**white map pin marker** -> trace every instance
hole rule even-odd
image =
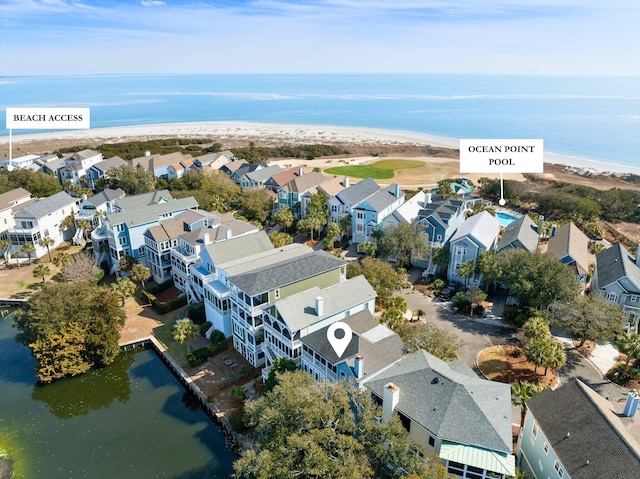
[[[351,329],[346,323],[340,322],[336,322],[329,326],[327,333],[327,338],[329,342],[333,348],[338,358],[341,358],[350,342],[353,334]],[[345,333],[342,338],[338,338],[335,334],[337,330],[341,330]]]

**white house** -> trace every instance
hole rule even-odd
[[[49,237],[53,239],[55,243],[50,248],[55,248],[64,241],[70,239],[73,233],[73,227],[62,229],[59,224],[69,215],[77,213],[78,209],[74,198],[63,191],[49,197],[38,199],[34,202],[23,207],[14,214],[15,225],[8,230],[11,252],[19,252],[22,245],[29,242],[35,246],[35,257],[43,256],[47,251],[46,247],[41,247],[38,243],[41,238]]]
[[[76,186],[82,186],[80,181],[86,182],[85,177],[90,167],[103,161],[102,153],[92,150],[86,149],[75,153],[64,160],[64,166],[58,170],[58,174],[61,184],[70,183]]]
[[[26,190],[22,188],[17,188],[0,194],[0,240],[8,240],[8,230],[14,227],[15,224],[13,216],[14,212],[18,209],[20,204],[24,204],[31,199],[31,194]]]

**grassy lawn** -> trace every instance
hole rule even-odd
[[[184,368],[189,366],[186,360],[186,356],[188,352],[186,343],[180,344],[172,339],[171,330],[173,326],[173,320],[169,320],[163,325],[153,329],[153,335],[164,345],[168,348],[169,354]]]
[[[396,170],[416,168],[424,166],[424,162],[415,160],[410,160],[393,159],[389,160],[382,160],[371,164],[363,165],[354,165],[333,167],[325,169],[324,172],[331,174],[342,175],[357,178],[365,178],[370,177],[374,179],[390,179],[394,177]]]

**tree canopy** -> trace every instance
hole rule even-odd
[[[403,222],[383,229],[382,234],[378,242],[378,254],[385,258],[390,257],[395,258],[396,266],[401,267],[411,267],[411,258],[423,258],[428,256],[429,251],[428,238],[423,232],[422,228],[416,223],[408,223]]]
[[[24,310],[16,316],[15,325],[19,331],[16,340],[20,343],[30,347],[36,359],[36,374],[40,381],[49,382],[63,377],[76,375],[86,371],[91,367],[110,364],[115,358],[119,349],[119,329],[124,323],[125,315],[122,309],[118,307],[118,298],[107,289],[85,282],[47,284],[31,296]]]
[[[411,441],[396,414],[389,423],[380,423],[374,418],[381,415],[379,408],[374,405],[367,393],[348,388],[344,383],[316,382],[310,374],[300,371],[281,373],[274,389],[255,401],[245,402],[248,424],[256,427],[256,450],[248,450],[234,463],[235,478],[258,479],[320,478],[357,479],[381,477],[390,461],[397,466],[391,477],[398,477],[401,468],[418,478],[446,478],[446,472],[443,466],[429,457],[425,463],[418,454],[422,449]]]
[[[375,258],[369,257],[364,257],[359,261],[350,262],[347,266],[347,277],[350,278],[363,274],[377,294],[379,300],[383,303],[391,298],[395,289],[399,286],[403,279],[402,275],[398,274],[390,264]]]

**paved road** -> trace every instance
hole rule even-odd
[[[455,314],[448,309],[449,304],[438,299],[433,300],[418,292],[407,289],[400,293],[405,299],[410,310],[422,309],[425,313],[425,321],[455,335],[465,343],[460,359],[473,367],[476,355],[485,348],[493,345],[517,343],[517,329],[505,325],[501,325],[494,320],[485,321],[481,319],[471,320]],[[560,383],[574,377],[580,379],[613,403],[619,406],[618,400],[623,398],[627,390],[607,380],[600,371],[592,363],[577,352],[571,345],[567,344],[567,362],[563,368],[559,370],[559,377]]]

